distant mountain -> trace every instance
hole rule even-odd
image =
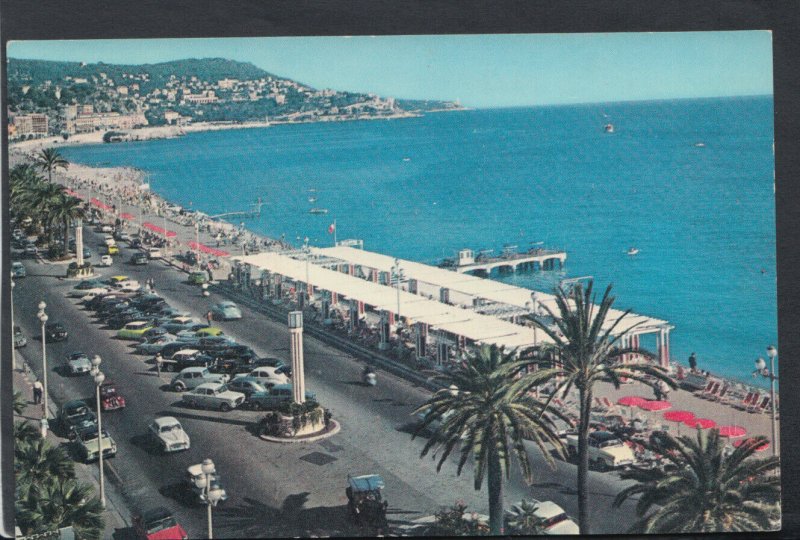
[[[62,62],[38,60],[30,60],[10,58],[8,62],[8,79],[10,83],[27,84],[34,86],[42,84],[49,80],[54,84],[63,81],[65,77],[90,79],[94,77],[100,79],[102,73],[119,84],[124,84],[123,74],[149,74],[149,81],[137,80],[143,94],[154,88],[162,88],[172,75],[179,79],[195,77],[200,80],[209,81],[216,81],[224,79],[255,80],[275,76],[252,64],[220,58],[188,59],[152,64],[130,65],[98,63],[90,64],[74,62]]]

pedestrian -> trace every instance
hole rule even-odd
[[[213,316],[212,312],[209,310],[206,315],[207,320],[209,325],[210,326],[212,322]]]
[[[160,352],[155,355],[155,360],[158,378],[159,377],[160,379],[161,375],[161,366],[163,362],[163,358]]]
[[[688,360],[689,366],[692,373],[696,372],[697,365],[697,361],[695,352],[692,352]]]
[[[656,401],[661,401],[662,397],[662,393],[660,384],[656,384],[653,388],[655,396]]]
[[[33,384],[33,398],[34,404],[40,404],[42,400],[43,392],[43,387],[42,383],[37,379]]]

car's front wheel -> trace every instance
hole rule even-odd
[[[251,405],[252,409],[256,411],[261,411],[263,408],[260,402],[252,402]]]
[[[225,412],[227,412],[231,410],[231,406],[227,402],[223,402],[220,406],[220,411]]]

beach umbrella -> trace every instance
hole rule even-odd
[[[764,441],[763,443],[755,448],[755,452],[762,452],[768,449],[770,445],[769,441]],[[733,446],[737,448],[747,442],[753,441],[755,439],[749,438],[745,439],[741,439],[734,442]]]
[[[688,426],[694,428],[707,429],[715,427],[717,425],[715,421],[710,419],[704,418],[692,418],[683,422]]]
[[[631,420],[633,417],[633,408],[647,401],[646,398],[639,396],[625,396],[617,400],[617,404],[630,408],[630,414]]]
[[[119,217],[122,219],[129,220],[134,220],[135,218],[135,216],[133,214],[125,212],[121,213],[120,213]]]
[[[689,411],[679,410],[674,411],[667,411],[663,413],[663,418],[668,421],[677,423],[678,432],[680,435],[680,425],[690,420],[695,418],[695,414]]]
[[[672,405],[669,401],[661,400],[654,400],[650,401],[646,401],[643,403],[639,403],[638,407],[651,412],[656,411],[660,411],[672,408]]]
[[[720,427],[719,432],[720,436],[730,438],[736,438],[745,436],[748,433],[744,427],[736,425],[727,425]]]

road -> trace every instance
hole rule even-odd
[[[235,537],[358,534],[346,520],[346,475],[376,473],[385,477],[390,523],[398,523],[434,513],[438,508],[463,499],[472,510],[488,514],[486,487],[474,491],[471,466],[458,478],[452,458],[437,474],[434,460],[418,458],[425,439],[411,439],[411,411],[429,396],[429,391],[381,371],[376,388],[360,385],[361,362],[312,338],[305,336],[306,385],[342,425],[341,433],[317,443],[275,444],[258,439],[251,427],[264,414],[240,409],[225,413],[186,408],[180,404],[180,395],[169,390],[167,373],[159,379],[149,358],[132,354],[133,342],[117,340],[112,332],[97,324],[77,301],[64,296],[77,282],[61,279],[66,270],[64,265],[38,263],[24,259],[29,277],[18,279],[14,294],[16,322],[30,339],[22,353],[41,375],[40,323],[36,317],[38,301],[45,300],[50,321],[63,323],[70,335],[67,342],[48,344],[50,396],[57,404],[73,398],[94,398],[94,385],[90,377],[65,377],[61,368],[65,355],[76,350],[103,357],[102,371],[117,384],[128,402],[126,409],[103,414],[103,423],[118,443],[118,455],[109,461],[110,477],[121,479],[120,490],[131,508],[144,508],[162,504],[172,509],[192,538],[206,536],[205,508],[187,504],[183,479],[186,467],[209,457],[214,460],[230,498],[214,511],[214,532],[217,537]],[[525,485],[515,468],[504,493],[508,504],[525,497],[556,501],[571,515],[577,515],[576,467],[560,460],[551,470],[532,445],[529,449],[535,476],[533,486]],[[185,284],[185,275],[159,261],[142,267],[124,264],[133,252],[123,247],[112,268],[98,269],[105,276],[123,273],[141,281],[152,276],[157,290],[172,306],[192,312],[199,319],[221,296],[201,297],[199,288]],[[252,346],[259,353],[289,360],[289,333],[284,321],[277,322],[242,306],[244,319],[218,324],[239,342]],[[611,509],[612,498],[627,485],[613,473],[591,472],[589,481],[592,533],[623,533],[632,520],[633,505]],[[152,451],[144,436],[147,424],[156,416],[177,416],[192,439],[190,451],[162,456]],[[88,229],[83,234],[92,251],[101,239]]]

